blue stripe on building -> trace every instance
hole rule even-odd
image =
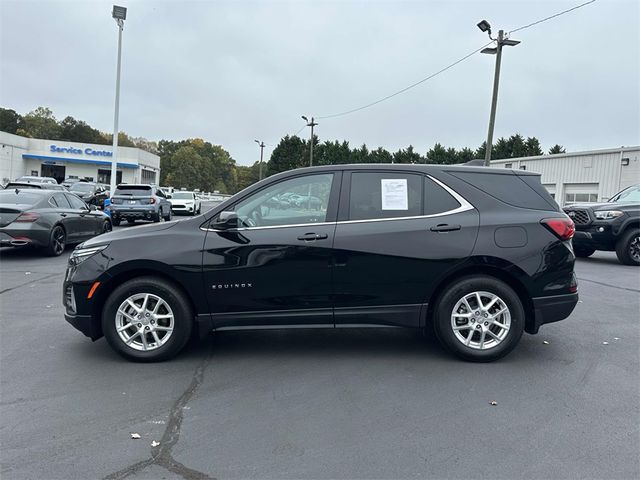
[[[89,159],[79,159],[64,157],[57,157],[40,155],[28,154],[22,154],[23,159],[32,159],[48,161],[60,161],[70,163],[78,163],[91,164],[105,166],[111,166],[111,161],[105,161]],[[140,165],[128,163],[122,163],[118,162],[117,167],[123,168],[127,168],[138,169]]]

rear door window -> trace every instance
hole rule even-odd
[[[57,193],[52,196],[52,202],[59,208],[67,209],[71,208],[71,206],[68,201],[64,193]]]
[[[422,215],[422,175],[399,172],[352,172],[351,177],[349,208],[349,220],[362,220],[407,217]]]
[[[433,215],[448,212],[456,209],[461,206],[459,202],[439,184],[427,177],[425,177],[424,194],[424,215]]]
[[[87,208],[86,204],[83,201],[71,194],[66,194],[67,200],[68,198],[70,205],[71,203],[71,208],[79,210],[86,210]]]

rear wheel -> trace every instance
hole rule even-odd
[[[164,218],[165,221],[171,221],[172,219],[172,211],[173,210],[169,209],[167,214]]]
[[[121,221],[120,220],[119,218],[112,218],[112,222],[113,226],[119,226]]]
[[[66,247],[66,233],[63,227],[59,225],[55,225],[51,231],[49,244],[46,248],[47,254],[51,256],[57,256],[61,255],[64,251]]]
[[[620,238],[616,244],[616,255],[621,264],[636,266],[640,266],[640,229],[630,229]]]
[[[505,283],[492,277],[482,276],[472,276],[458,280],[441,295],[436,304],[433,321],[436,335],[446,349],[465,360],[477,362],[489,362],[505,356],[518,344],[524,329],[525,318],[522,304],[517,294]]]
[[[575,247],[574,245],[574,252],[577,258],[578,257],[585,258],[591,256],[596,250],[592,248],[582,247]]]
[[[193,323],[193,314],[190,304],[180,290],[167,281],[153,277],[140,277],[126,282],[114,290],[105,303],[102,316],[102,326],[105,337],[112,348],[127,359],[140,362],[148,362],[168,360],[178,354],[187,343],[191,335]]]

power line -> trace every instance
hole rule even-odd
[[[547,17],[531,23],[520,27],[510,31],[507,33],[509,34],[528,28],[554,18],[558,17],[567,13],[578,9],[593,3],[597,0],[591,0],[584,3],[568,9]]]
[[[471,52],[459,59],[436,72],[404,88],[378,100],[362,106],[346,111],[330,115],[318,116],[317,119],[325,119],[339,117],[365,109],[380,103],[403,93],[425,82],[446,71],[467,59],[489,45],[495,42],[492,41]]]

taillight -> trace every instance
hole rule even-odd
[[[563,218],[558,218],[544,219],[540,222],[549,230],[556,235],[559,239],[563,240],[570,240],[573,236],[575,232],[575,226],[573,221],[570,218],[567,217]]]
[[[149,197],[151,198],[141,199],[140,202],[142,204],[154,204],[156,201],[157,200],[153,197]]]
[[[34,222],[38,220],[40,216],[38,213],[34,212],[24,212],[13,221],[16,222]]]

